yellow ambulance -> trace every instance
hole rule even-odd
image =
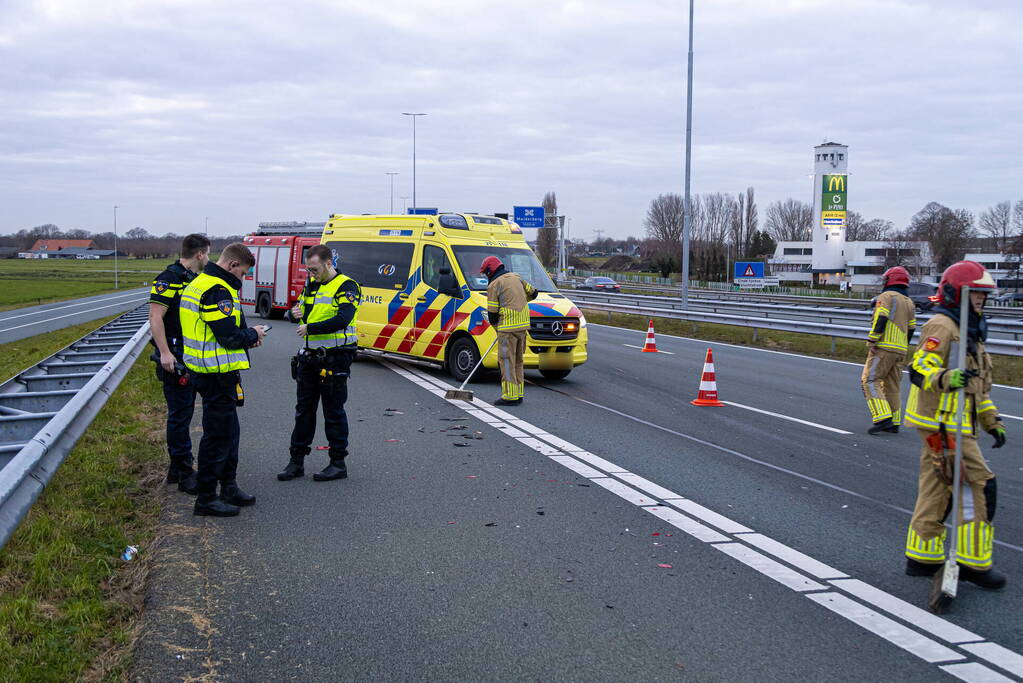
[[[524,361],[525,369],[538,369],[545,378],[561,379],[587,360],[587,322],[578,307],[560,293],[528,245],[518,225],[502,218],[470,214],[445,213],[437,215],[331,215],[324,227],[322,242],[332,249],[338,269],[362,285],[362,299],[357,320],[359,347],[365,351],[411,358],[441,365],[457,380],[465,379],[484,352],[483,368],[498,368],[496,347],[486,353],[497,336],[487,317],[487,277],[479,273],[481,262],[492,254],[539,290],[539,296],[530,303],[530,324]]]

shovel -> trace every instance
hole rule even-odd
[[[470,390],[465,390],[466,385],[480,367],[484,359],[491,351],[497,343],[496,335],[494,340],[486,352],[482,355],[474,368],[466,377],[458,389],[448,389],[445,394],[445,399],[454,400],[461,400],[469,402],[473,402],[474,398],[474,392]]]
[[[951,512],[952,518],[946,560],[941,570],[934,575],[929,595],[928,606],[934,614],[942,614],[956,597],[958,585],[959,569],[956,558],[958,534],[959,512],[961,501],[960,491],[962,472],[962,454],[965,388],[957,389],[957,428],[953,469],[952,501]],[[956,367],[965,370],[968,326],[969,303],[969,286],[963,286],[961,292],[959,331],[959,342],[957,352]]]

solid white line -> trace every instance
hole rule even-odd
[[[721,401],[725,404],[763,414],[818,428],[836,433],[847,435],[852,434],[851,432],[835,428],[804,420],[781,414],[729,401]]]
[[[1011,683],[1013,680],[994,671],[977,662],[970,662],[968,663],[946,665],[938,666],[941,670],[968,683],[1000,683],[1004,682]]]
[[[628,470],[620,467],[600,457],[586,451],[580,450],[571,450],[570,453],[577,458],[585,461],[607,473],[616,474],[628,473]]]
[[[911,604],[877,588],[857,579],[840,579],[829,582],[840,589],[913,625],[948,642],[956,644],[973,641],[982,641],[984,638],[935,615],[928,611]]]
[[[530,435],[502,422],[488,422],[488,424],[501,431],[512,438],[524,438]]]
[[[643,508],[655,516],[701,541],[709,543],[721,543],[729,541],[729,538],[669,507],[663,506],[652,506]]]
[[[138,290],[128,293],[120,294],[85,302],[81,302],[57,306],[43,310],[38,310],[28,313],[23,313],[0,317],[0,323],[17,318],[22,317],[48,314],[53,311],[81,306],[92,306],[96,304],[111,300],[137,296],[144,293],[149,290]],[[43,304],[32,308],[38,308],[47,304]],[[23,309],[14,309],[18,311]]]
[[[44,320],[28,323],[13,327],[7,328],[0,330],[0,333],[4,333],[27,327],[29,327],[50,322],[61,319],[85,314],[86,312],[82,310],[82,312],[66,314],[61,316],[49,317]],[[109,308],[125,306],[124,305],[129,302],[122,302],[114,304],[93,308],[88,312],[92,312]]]
[[[1023,677],[1023,657],[1017,653],[995,643],[986,642],[973,644],[961,645],[963,649],[1004,669],[1018,676]]]
[[[561,451],[551,445],[532,437],[525,436],[515,439],[519,442],[541,453],[541,454],[550,456],[555,455],[561,455]]]
[[[615,475],[620,479],[633,486],[659,499],[672,498],[681,498],[680,495],[650,481],[638,475],[630,473],[623,473]]]
[[[628,344],[622,344],[622,346],[641,350],[644,348],[636,345]],[[661,350],[656,350],[656,353],[659,353],[669,355],[675,355],[675,352],[669,352]]]
[[[732,520],[699,504],[694,501],[681,498],[663,497],[665,502],[684,511],[701,520],[710,524],[727,533],[748,533],[752,530],[739,523]]]
[[[656,505],[657,501],[650,498],[644,495],[640,492],[627,486],[618,480],[609,478],[595,478],[590,480],[631,503],[640,506],[647,506]]]
[[[739,534],[739,539],[756,547],[763,551],[780,559],[819,579],[844,578],[848,575],[800,552],[773,539],[758,533]]]
[[[555,461],[582,476],[588,478],[596,478],[605,477],[605,474],[567,455],[557,455],[553,456],[549,456],[551,460]]]
[[[1011,415],[999,412],[998,416],[1002,418],[1008,418],[1016,420],[1023,420],[1023,417],[1015,416],[1016,415]]]
[[[816,582],[741,543],[724,543],[714,545],[715,548],[752,568],[762,574],[798,592],[817,590],[823,590],[828,587]]]
[[[964,656],[939,643],[924,636],[894,621],[843,595],[830,592],[809,594],[806,597],[863,628],[930,663],[963,660]]]

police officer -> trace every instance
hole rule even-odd
[[[922,444],[917,498],[907,537],[906,552],[906,573],[913,576],[931,576],[940,570],[945,559],[944,543],[946,535],[944,520],[949,513],[956,437],[962,439],[963,469],[964,482],[956,551],[960,570],[959,578],[989,589],[1000,589],[1007,583],[1004,575],[992,568],[996,481],[978,446],[977,425],[994,437],[994,448],[1001,448],[1006,442],[1006,432],[989,394],[993,381],[991,360],[984,347],[987,325],[982,312],[987,295],[995,291],[995,283],[988,272],[977,262],[961,261],[949,267],[943,274],[939,289],[940,304],[935,314],[922,328],[920,341],[910,364],[911,388],[905,411],[906,421],[917,428]],[[960,297],[963,285],[971,287],[967,339],[959,339]],[[965,388],[962,433],[957,433],[957,391]],[[966,368],[954,368],[958,343],[967,343]]]
[[[347,399],[347,382],[357,346],[356,319],[362,292],[358,283],[335,270],[333,252],[323,244],[310,247],[306,256],[306,266],[310,277],[303,291],[302,298],[291,310],[292,317],[300,322],[296,334],[305,341],[303,347],[292,361],[292,373],[297,382],[297,397],[295,423],[290,442],[290,459],[284,470],[277,475],[278,480],[286,481],[304,476],[304,461],[315,435],[318,404],[322,404],[326,435],[329,445],[329,464],[320,472],[313,475],[314,481],[328,481],[347,478],[345,459],[348,455],[349,427],[344,405]]]
[[[916,326],[915,305],[908,296],[909,272],[900,265],[887,270],[882,276],[883,290],[876,300],[871,329],[868,335],[868,353],[861,377],[861,383],[873,424],[868,430],[868,434],[875,435],[884,432],[898,433],[901,422],[901,401],[900,384],[909,344]]]
[[[156,377],[161,381],[167,407],[166,438],[169,460],[166,483],[177,483],[179,490],[194,495],[197,484],[192,465],[192,445],[189,431],[195,403],[195,390],[184,367],[179,308],[179,303],[184,286],[192,281],[209,262],[210,241],[205,235],[190,234],[182,241],[180,258],[159,274],[153,283],[150,294],[149,319],[155,351],[152,358],[156,361]]]
[[[488,301],[488,320],[497,330],[499,366],[502,378],[502,396],[494,401],[494,405],[518,405],[523,401],[524,392],[523,359],[530,316],[528,302],[536,298],[538,291],[516,273],[508,271],[498,257],[491,255],[482,261],[480,273],[486,275],[489,281],[487,293]]]
[[[263,324],[248,328],[237,296],[242,277],[255,263],[254,255],[243,243],[233,243],[225,247],[217,262],[208,264],[200,275],[185,287],[180,301],[180,316],[184,346],[183,359],[203,403],[203,435],[198,449],[197,496],[194,509],[195,515],[229,516],[238,515],[240,506],[255,504],[255,498],[238,488],[236,480],[240,429],[236,410],[244,398],[239,371],[249,368],[247,349],[261,345],[267,329]],[[218,481],[221,495],[217,497]]]

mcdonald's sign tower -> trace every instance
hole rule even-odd
[[[845,245],[848,179],[848,147],[838,143],[826,142],[815,147],[813,198],[812,262],[811,266],[815,284],[838,284],[845,276]]]

